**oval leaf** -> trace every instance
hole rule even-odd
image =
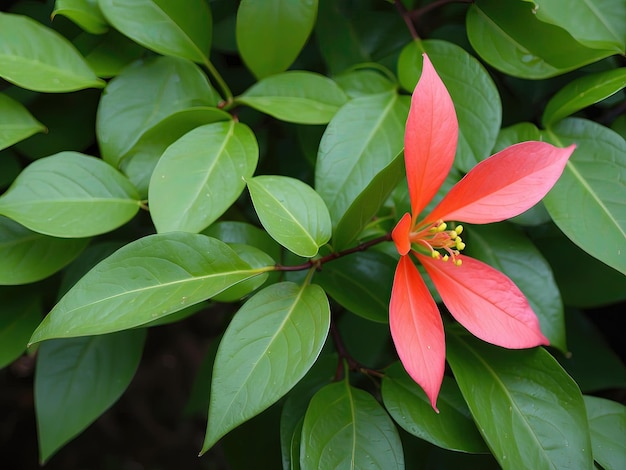
[[[305,416],[303,425],[300,452],[300,465],[303,470],[332,469],[346,468],[351,469],[404,469],[404,459],[402,446],[397,430],[389,417],[373,396],[362,390],[351,387],[345,380],[324,387],[315,394],[310,403]]]
[[[315,187],[328,207],[333,225],[336,225],[356,199],[379,173],[402,151],[404,130],[409,105],[408,97],[401,97],[395,92],[362,97],[349,102],[339,110],[328,125],[320,143],[315,178]]]
[[[72,238],[56,238],[34,232],[7,218],[0,215],[0,260],[0,285],[14,285],[25,284],[41,280],[53,274],[63,268],[79,255],[89,242],[87,238],[78,239]]]
[[[43,132],[46,130],[45,126],[36,120],[23,105],[4,94],[0,93],[0,150],[1,150],[29,137],[38,132]]]
[[[131,328],[139,326],[210,298],[237,283],[260,273],[241,260],[233,250],[222,242],[202,235],[178,232],[148,236],[130,243],[99,263],[74,285],[46,317],[30,339],[32,343],[54,338],[102,334]]]
[[[626,199],[615,196],[624,193],[623,181],[626,181],[626,142],[618,134],[603,126],[590,121],[574,118],[569,118],[560,122],[545,133],[545,138],[561,146],[576,142],[577,148],[566,165],[562,175],[550,192],[544,198],[544,204],[557,226],[576,244],[591,255],[626,275]]]
[[[211,13],[207,4],[204,0],[187,0],[183,2],[176,0],[98,0],[98,4],[107,21],[122,33],[147,48],[160,54],[184,58],[199,63],[206,63],[210,52],[212,29],[212,22]]]
[[[484,453],[488,450],[471,416],[468,408],[455,382],[449,377],[445,377],[437,401],[439,413],[434,411],[428,398],[422,389],[405,371],[401,363],[397,362],[386,370],[382,383],[382,399],[387,410],[395,421],[408,432],[416,436],[440,447],[451,450],[473,453]]]
[[[297,255],[310,258],[316,255],[320,247],[329,241],[331,234],[331,223],[328,211],[321,197],[309,186],[299,180],[283,176],[266,176],[250,178],[247,182],[253,204],[262,225],[274,239]]]
[[[35,402],[41,464],[45,462],[66,443],[86,428],[118,399],[127,387],[135,373],[140,361],[146,334],[145,330],[137,329],[103,336],[75,338],[46,342],[38,350],[35,380]]]
[[[284,121],[305,124],[327,124],[338,110],[349,99],[340,87],[332,80],[326,77],[315,73],[303,71],[291,71],[262,79],[237,98],[236,102],[244,104]]]
[[[217,104],[218,97],[202,72],[196,65],[186,60],[168,57],[162,57],[144,62],[137,62],[123,70],[121,74],[108,83],[100,102],[97,113],[96,130],[99,145],[104,160],[117,167],[124,156],[137,142],[143,133],[173,113],[196,106],[207,106],[212,107]]]
[[[56,0],[51,17],[53,20],[56,15],[65,16],[74,22],[84,30],[92,34],[104,34],[108,29],[108,24],[98,6],[97,0]]]
[[[502,112],[499,93],[492,79],[480,62],[460,47],[449,42],[436,40],[409,43],[403,50],[398,61],[398,73],[401,84],[407,91],[413,91],[422,71],[422,53],[426,52],[430,58],[453,100],[459,125],[458,141],[455,160],[455,166],[463,172],[467,172],[478,163],[489,156],[497,137],[500,128]],[[459,75],[464,80],[458,80]]]
[[[20,87],[41,92],[68,92],[92,87],[101,88],[106,84],[97,78],[84,59],[68,40],[55,31],[27,17],[13,14],[0,12],[0,77]]]
[[[74,238],[87,237],[111,231],[129,221],[139,210],[138,196],[134,187],[125,177],[100,159],[73,152],[62,152],[55,155],[43,158],[32,163],[18,176],[10,188],[0,198],[0,213],[7,216],[34,231],[52,236]]]
[[[611,470],[619,470],[624,464],[626,457],[626,445],[623,438],[626,432],[626,407],[618,402],[592,396],[584,396],[591,434],[591,440],[593,451],[594,460],[600,464],[604,469]]]
[[[522,461],[527,468],[573,468],[588,469],[594,467],[584,402],[578,386],[549,353],[540,347],[530,350],[507,350],[486,344],[457,331],[447,335],[448,343],[447,357],[460,389],[483,436],[500,465],[505,469],[517,469]]]
[[[626,67],[616,69],[589,75],[574,80],[568,84],[552,97],[546,106],[545,110],[542,117],[542,123],[546,127],[564,118],[569,116],[582,109],[603,100],[616,93],[626,86]]]
[[[245,187],[244,179],[253,175],[257,164],[259,151],[255,136],[245,124],[233,121],[209,124],[199,127],[186,134],[169,147],[158,162],[150,180],[149,193],[149,200],[151,215],[158,232],[177,231],[199,232],[208,226],[225,212],[237,199]]]
[[[238,49],[244,62],[257,78],[261,78],[284,71],[292,64],[304,46],[314,26],[317,14],[318,0],[310,0],[295,2],[288,0],[242,0],[238,6],[236,25],[236,36]]]
[[[206,452],[223,435],[267,408],[288,392],[309,370],[317,358],[325,342],[330,327],[330,308],[323,290],[315,285],[299,286],[289,281],[267,287],[247,301],[234,317],[223,337],[214,364],[207,429],[202,453]]]

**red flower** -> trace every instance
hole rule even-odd
[[[562,149],[543,142],[525,142],[511,146],[481,162],[456,184],[430,214],[423,216],[421,212],[437,192],[452,166],[457,145],[458,125],[453,103],[446,89],[425,53],[423,71],[413,95],[405,133],[405,162],[412,212],[403,216],[393,231],[392,237],[401,256],[395,275],[390,305],[390,330],[400,359],[410,376],[424,389],[434,409],[444,373],[445,347],[443,324],[436,304],[413,261],[411,254],[425,267],[449,312],[473,334],[484,341],[507,348],[527,348],[550,343],[541,332],[538,319],[522,293],[508,277],[484,263],[460,254],[465,245],[461,238],[462,225],[450,229],[444,221],[454,221],[478,224],[501,221],[520,214],[541,200],[560,176],[575,145]]]

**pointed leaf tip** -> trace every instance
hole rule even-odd
[[[390,327],[393,340],[399,357],[408,374],[421,386],[428,397],[434,410],[438,412],[436,402],[443,378],[445,365],[445,344],[443,324],[437,307],[417,269],[409,256],[402,256],[396,270],[390,304]]]
[[[427,55],[423,54],[424,60],[422,73],[413,93],[405,133],[405,160],[413,217],[415,218],[434,196],[449,172],[454,160],[458,136],[458,124],[453,102],[444,84],[436,72]]]

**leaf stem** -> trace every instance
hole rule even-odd
[[[280,271],[299,271],[313,268],[320,269],[323,264],[356,252],[363,251],[377,244],[391,240],[391,232],[384,235],[360,244],[352,248],[333,253],[317,259],[312,259],[303,264],[288,266],[280,265],[278,264],[273,267],[273,270]]]
[[[422,16],[431,11],[447,4],[454,3],[474,3],[474,0],[436,0],[418,9],[408,12],[409,17],[415,22]]]
[[[346,348],[335,321],[331,321],[330,330],[331,336],[339,357],[336,371],[334,381],[339,381],[343,376],[347,377],[347,371],[358,371],[367,375],[380,378],[384,377],[384,374],[376,370],[365,367],[352,357]]]
[[[207,69],[219,87],[225,99],[224,103],[220,104],[221,109],[222,108],[231,104],[233,100],[233,96],[232,92],[220,74],[209,59],[210,58],[206,57],[205,58],[204,64]]]

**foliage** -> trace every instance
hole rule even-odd
[[[394,0],[186,0],[59,0],[46,2],[15,1],[0,19],[0,365],[5,367],[24,354],[37,356],[35,400],[41,462],[45,462],[111,407],[132,381],[149,330],[194,315],[214,315],[232,305],[219,336],[206,338],[208,367],[201,369],[193,395],[208,403],[206,435],[200,453],[228,443],[234,429],[271,407],[279,410],[280,449],[270,448],[287,468],[442,468],[445,448],[466,469],[475,454],[486,454],[483,468],[619,468],[626,458],[623,436],[626,408],[606,392],[626,389],[626,369],[579,310],[626,302],[626,60],[626,4],[619,0]],[[518,142],[533,140],[575,149],[557,183],[542,201],[516,218],[465,229],[466,253],[506,274],[527,298],[552,346],[511,351],[481,342],[454,321],[431,284],[425,284],[442,311],[448,362],[436,413],[424,391],[406,374],[391,341],[388,310],[398,256],[390,232],[412,204],[404,174],[403,140],[411,95],[422,73],[422,55],[426,53],[452,98],[460,129],[453,167],[426,210],[430,211],[462,176],[491,155]],[[270,443],[265,424],[257,424],[254,440]],[[248,468],[261,465],[253,453],[249,457]]]

